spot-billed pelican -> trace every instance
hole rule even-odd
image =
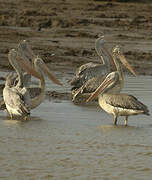
[[[96,90],[96,91],[91,94],[91,95],[87,100],[87,102],[93,100],[97,95],[98,97],[98,101],[100,106],[108,113],[113,115],[114,117],[114,124],[117,125],[117,120],[118,116],[125,116],[125,124],[127,127],[128,117],[128,116],[133,115],[144,114],[149,115],[149,111],[147,107],[147,106],[142,103],[135,97],[134,96],[122,93],[119,93],[118,90],[119,89],[121,85],[123,80],[122,71],[118,61],[117,62],[114,55],[114,59],[117,64],[117,71],[111,73],[107,75],[105,79],[101,84]]]
[[[103,81],[107,74],[103,76],[101,71],[101,75],[99,75],[90,79],[85,83],[77,90],[76,90],[72,96],[72,101],[75,101],[76,97],[80,94],[87,97],[91,94],[90,93],[94,92],[99,86]],[[130,65],[127,61],[125,57],[122,52],[122,51],[119,46],[115,46],[113,49],[112,54],[113,59],[112,57],[112,59],[114,64],[115,64],[116,69],[118,70],[119,65],[118,67],[119,62],[117,61],[121,61],[124,66],[134,75],[136,76],[135,72],[134,71]],[[124,81],[122,71],[120,71],[121,75],[121,83],[119,87],[117,87],[117,92],[121,92],[120,91],[123,87],[123,83]]]
[[[17,85],[13,86],[14,87],[10,86],[10,82],[9,80],[10,76],[8,76],[6,82],[5,81],[5,86],[3,90],[3,96],[6,107],[10,115],[11,119],[15,116],[13,115],[27,118],[27,115],[28,117],[30,113],[30,109],[31,99],[29,93],[27,89],[24,85],[22,70],[21,70],[20,66],[22,66],[33,75],[37,77],[38,78],[40,78],[39,74],[29,67],[27,67],[23,60],[18,58],[17,55],[17,51],[16,53],[15,49],[13,49],[9,51],[8,58],[11,65],[12,65],[16,72],[18,76],[19,81],[18,81]],[[20,62],[20,65],[19,64]]]
[[[25,60],[27,64],[31,65],[33,68],[34,63],[33,61],[36,56],[32,50],[28,42],[26,41],[28,40],[22,40],[18,45],[17,52],[18,50],[18,56]],[[31,85],[31,74],[27,73],[29,72],[24,72],[23,77],[25,86],[28,87]],[[15,81],[16,84],[18,80],[18,79],[17,77]],[[30,61],[31,59],[31,63]]]
[[[40,76],[40,80],[39,87],[28,87],[28,88],[32,102],[31,103],[31,109],[35,108],[43,102],[45,98],[45,85],[44,72],[48,77],[48,78],[54,82],[55,84],[63,86],[62,85],[62,83],[58,80],[56,78],[53,74],[45,64],[41,58],[36,56],[30,47],[27,41],[25,40],[24,40],[20,42],[18,46],[18,52],[19,56],[20,56],[29,64],[38,72]],[[32,62],[30,64],[30,60],[29,60],[30,58]]]
[[[36,107],[42,103],[45,98],[45,81],[44,77],[43,72],[47,75],[49,79],[53,81],[55,84],[63,86],[62,85],[62,83],[58,80],[56,78],[50,71],[41,58],[37,57],[34,60],[34,67],[36,71],[37,71],[40,76],[40,82],[39,87],[29,87],[28,89],[30,92],[31,98],[32,96],[31,109],[32,109]]]
[[[93,62],[87,63],[79,67],[76,71],[75,75],[71,81],[69,81],[69,82],[72,87],[73,92],[74,90],[79,88],[86,82],[90,79],[99,75],[104,75],[110,72],[111,71],[110,60],[113,64],[112,58],[110,54],[104,45],[104,37],[102,36],[95,41],[95,49],[98,55],[101,59],[102,62],[100,63],[91,63]]]
[[[31,100],[30,107],[29,105],[30,109],[33,109],[40,105],[43,101],[44,101],[46,92],[44,91],[46,90],[45,87],[45,79],[43,73],[45,73],[51,81],[52,80],[55,84],[63,86],[62,85],[62,83],[58,80],[56,78],[51,72],[45,64],[41,58],[37,57],[34,60],[34,67],[36,71],[39,75],[40,83],[39,82],[39,87],[26,87],[26,88],[29,92]],[[0,104],[1,110],[4,110],[4,102],[5,104],[4,100],[2,104],[2,101]],[[29,68],[29,65],[25,63],[27,68],[28,66]]]

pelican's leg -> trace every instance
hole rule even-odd
[[[126,116],[125,121],[125,126],[127,126],[128,120],[128,116]]]
[[[25,115],[24,120],[28,120],[28,116],[26,116]]]
[[[114,114],[114,125],[117,125],[117,116],[118,115]]]
[[[11,120],[13,119],[13,116],[11,112],[9,112]]]

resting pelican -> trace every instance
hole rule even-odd
[[[72,80],[70,81],[69,82],[72,87],[72,90],[78,89],[79,88],[86,82],[90,79],[99,75],[104,75],[110,72],[111,71],[110,62],[110,60],[113,64],[112,58],[110,54],[106,48],[105,49],[104,42],[104,37],[102,36],[95,41],[95,49],[99,57],[101,58],[102,64],[96,63],[91,63],[93,62],[87,63],[81,66],[76,70],[76,74]]]
[[[144,114],[149,115],[149,111],[146,105],[137,100],[137,98],[131,95],[120,93],[118,91],[122,83],[122,73],[121,68],[119,64],[116,60],[114,55],[114,59],[117,64],[117,71],[111,73],[107,75],[105,79],[101,84],[96,90],[96,91],[91,94],[91,95],[87,100],[87,102],[94,99],[97,95],[98,97],[98,101],[100,106],[108,113],[113,115],[114,117],[114,124],[117,125],[117,120],[118,116],[125,116],[125,124],[127,127],[128,120],[128,116],[133,115]]]
[[[11,119],[15,116],[13,115],[27,118],[29,116],[30,112],[30,108],[31,100],[28,90],[25,88],[23,79],[23,75],[20,67],[18,63],[20,62],[20,65],[25,67],[24,68],[27,70],[33,75],[39,78],[40,78],[39,74],[29,67],[27,67],[23,60],[17,58],[17,52],[13,49],[9,51],[8,58],[10,63],[13,67],[18,75],[19,80],[16,86],[11,87],[10,85],[10,81],[9,80],[10,76],[8,76],[6,82],[5,81],[5,86],[3,90],[3,96],[6,107],[10,115]],[[21,62],[22,60],[22,64]]]
[[[107,74],[103,76],[101,71],[101,75],[99,75],[90,79],[85,83],[77,90],[75,92],[73,95],[72,101],[75,101],[76,97],[80,94],[82,94],[87,97],[91,94],[90,93],[94,92],[99,86],[103,81]],[[136,76],[135,72],[134,71],[130,65],[127,61],[125,57],[122,52],[122,51],[119,46],[115,46],[117,47],[114,47],[112,53],[113,59],[112,59],[114,64],[115,64],[116,69],[118,70],[118,62],[116,62],[120,60],[124,66],[128,68],[128,69],[132,74]],[[121,72],[121,84],[117,91],[117,92],[121,92],[120,91],[123,87],[123,75]]]

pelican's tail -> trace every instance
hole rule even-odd
[[[30,115],[30,111],[28,107],[26,107],[26,105],[21,104],[19,110],[18,110],[21,115],[24,116],[29,116]]]

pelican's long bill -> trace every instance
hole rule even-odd
[[[41,79],[40,75],[29,65],[25,62],[26,61],[21,58],[17,58],[17,60],[21,68],[25,71],[29,73],[35,77],[39,79]]]
[[[131,73],[135,76],[136,76],[136,73],[135,72],[128,62],[124,56],[125,55],[120,54],[122,55],[119,55],[120,59],[124,66],[126,66]]]
[[[51,73],[47,66],[45,64],[41,64],[41,66],[44,71],[48,76],[50,80],[52,80],[55,84],[63,86],[63,84],[57,79],[56,78],[53,74],[54,73]]]
[[[97,96],[104,90],[109,86],[107,85],[109,85],[114,82],[114,81],[113,77],[112,79],[106,78],[101,84],[89,97],[86,101],[87,102],[91,101],[92,100]]]

